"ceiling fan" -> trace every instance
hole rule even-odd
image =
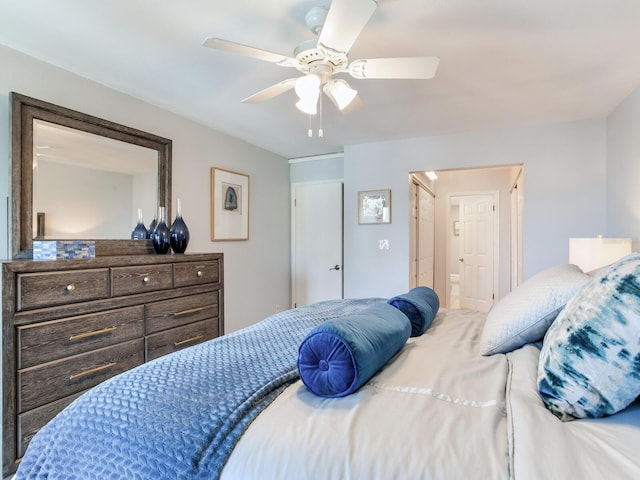
[[[266,101],[293,88],[300,99],[295,106],[309,115],[317,114],[318,100],[322,91],[329,97],[339,110],[346,108],[357,96],[357,92],[343,79],[334,78],[334,74],[346,72],[356,79],[430,79],[434,77],[439,63],[439,57],[408,57],[360,59],[349,62],[347,54],[376,9],[377,5],[376,0],[333,0],[329,8],[322,6],[313,7],[304,18],[308,27],[317,38],[303,42],[295,48],[293,57],[272,52],[215,37],[206,38],[204,46],[269,62],[285,67],[293,67],[304,75],[298,77],[286,79],[242,100],[247,103],[258,103]]]

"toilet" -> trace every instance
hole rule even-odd
[[[460,308],[460,274],[450,274],[450,287],[449,304],[449,308],[456,309]]]

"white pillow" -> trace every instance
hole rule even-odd
[[[480,343],[480,354],[485,355],[509,352],[526,344],[541,340],[553,321],[568,301],[592,278],[575,265],[563,264],[543,271],[529,278],[497,303],[488,313]]]

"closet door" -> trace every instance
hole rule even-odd
[[[323,183],[296,184],[292,186],[292,293],[293,308],[324,300],[343,298],[343,182],[328,182]]]
[[[433,195],[424,188],[418,186],[417,191],[417,201],[418,205],[417,216],[417,237],[416,241],[417,247],[417,286],[426,286],[430,288],[434,288],[434,262],[435,224],[434,217],[435,201]]]

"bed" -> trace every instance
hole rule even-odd
[[[423,332],[416,333],[411,322],[406,340],[363,385],[344,395],[317,395],[300,376],[299,357],[311,334],[324,326],[394,307],[409,321],[411,316],[383,298],[334,300],[282,312],[245,329],[153,361],[104,382],[77,399],[34,437],[17,471],[17,478],[266,479],[512,478],[517,479],[564,478],[640,478],[640,410],[638,382],[629,386],[640,373],[640,302],[640,254],[593,277],[568,264],[539,273],[498,303],[489,314],[436,307]],[[601,367],[588,360],[590,372],[582,371],[580,388],[598,387],[607,390],[596,375],[616,376],[607,368],[623,369],[631,380],[623,382],[625,402],[615,413],[602,411],[602,397],[611,405],[621,392],[600,393],[597,415],[583,402],[560,403],[576,393],[567,378],[561,384],[565,391],[548,390],[548,380],[560,376],[554,362],[563,347],[566,355],[586,355],[567,345],[563,332],[576,332],[576,323],[587,321],[592,336],[606,312],[613,312],[614,322],[627,324],[606,338],[632,357],[629,364],[605,359]],[[571,374],[579,370],[580,361],[570,363]],[[594,374],[592,383],[583,379]]]

